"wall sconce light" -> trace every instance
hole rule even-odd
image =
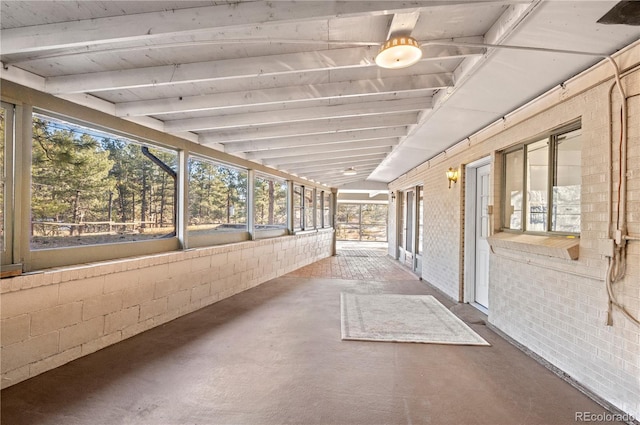
[[[395,193],[396,192],[392,192],[391,195],[391,201],[394,202],[396,198]]]
[[[451,184],[457,182],[458,178],[458,170],[451,167],[446,171],[446,175],[448,179],[449,183],[449,189],[451,188]]]

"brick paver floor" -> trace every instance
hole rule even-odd
[[[336,256],[327,258],[301,268],[288,274],[287,277],[302,277],[307,278],[312,277],[354,280],[381,281],[418,280],[418,277],[386,255],[386,250],[377,248],[371,249],[355,247],[346,249],[339,249]]]

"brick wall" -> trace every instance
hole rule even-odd
[[[2,388],[9,386],[179,317],[331,255],[333,231],[324,230],[320,232],[220,246],[50,270],[0,281],[1,287],[1,352]]]
[[[573,260],[495,248],[490,257],[489,322],[500,330],[557,367],[593,393],[633,416],[640,419],[640,328],[614,310],[613,326],[606,326],[608,298],[604,280],[608,259],[600,253],[599,246],[608,234],[608,207],[609,93],[612,86],[611,67],[605,62],[555,88],[528,105],[506,116],[505,120],[488,127],[390,184],[390,190],[398,190],[423,182],[425,193],[423,278],[457,301],[463,301],[464,277],[463,237],[464,229],[464,179],[448,190],[445,172],[449,167],[460,167],[487,156],[492,156],[491,178],[493,214],[492,227],[494,232],[500,232],[501,174],[500,151],[579,118],[582,122],[582,144],[581,229],[578,260]],[[640,72],[640,44],[636,44],[617,57],[623,69],[637,68],[622,80],[628,97],[628,226],[630,235],[640,236]],[[640,315],[640,240],[628,243],[627,276],[613,288],[618,298],[636,318]],[[614,111],[613,129],[615,147],[612,160],[613,188],[617,186],[620,161],[617,151],[620,124]],[[619,111],[620,102],[615,89],[612,110]]]

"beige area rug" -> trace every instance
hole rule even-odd
[[[363,294],[343,293],[341,295],[341,308],[342,340],[356,340],[398,342],[407,342],[464,345],[479,345],[490,346],[487,342],[433,297],[429,295]]]

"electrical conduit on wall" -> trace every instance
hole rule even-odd
[[[613,202],[612,195],[613,173],[613,157],[612,150],[614,146],[613,139],[613,88],[617,86],[621,99],[619,153],[620,163],[618,180],[616,205],[617,215],[613,237],[614,249],[610,257],[605,279],[608,297],[607,326],[613,326],[613,307],[615,307],[634,324],[640,326],[640,320],[632,315],[621,302],[617,300],[612,286],[624,278],[626,270],[627,242],[631,240],[640,240],[640,238],[631,236],[628,233],[626,217],[627,213],[627,163],[628,159],[627,146],[628,142],[627,121],[628,110],[627,105],[628,99],[624,91],[621,79],[629,75],[640,68],[640,66],[636,66],[621,75],[617,64],[613,58],[606,56],[614,69],[615,81],[609,90],[608,106],[609,110],[609,139],[610,145],[608,155],[609,173],[608,226],[608,235],[610,239],[613,223]]]

